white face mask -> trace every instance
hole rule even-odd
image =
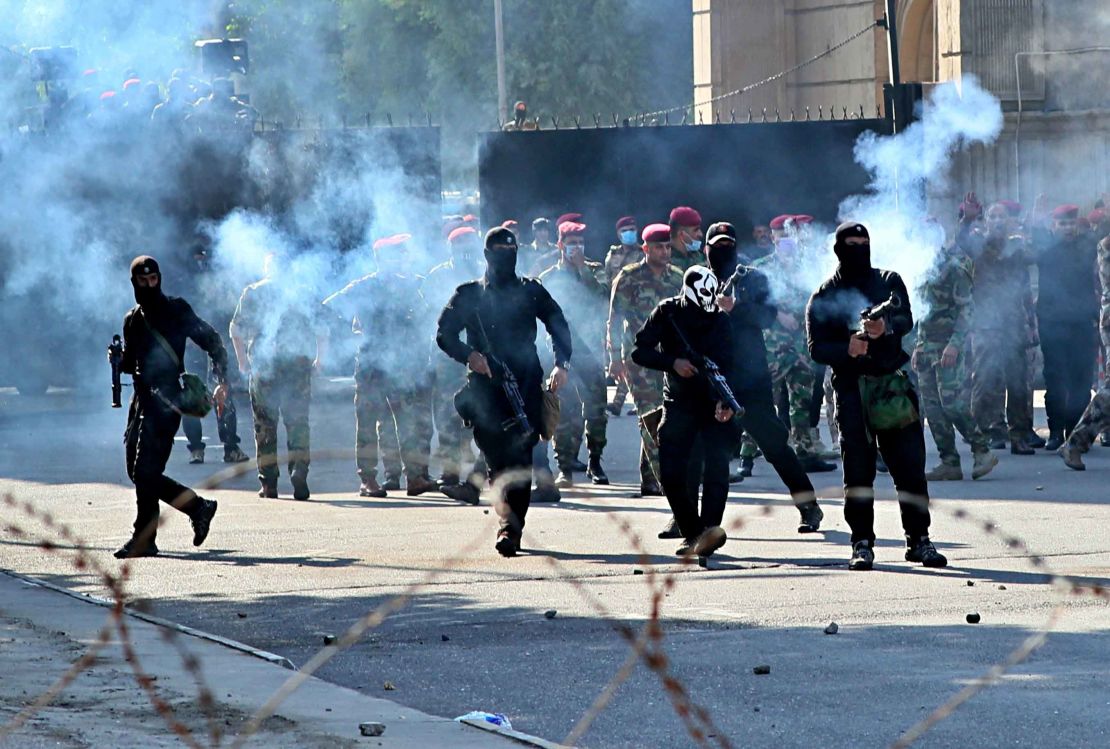
[[[717,302],[718,280],[713,272],[707,267],[694,265],[684,273],[683,288],[684,299],[708,312],[718,311]]]

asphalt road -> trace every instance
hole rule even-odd
[[[738,747],[884,746],[996,664],[1057,614],[1045,645],[933,729],[922,746],[1110,746],[1110,637],[1107,598],[1063,593],[1010,537],[1042,556],[1051,570],[1087,584],[1110,585],[1110,449],[1093,448],[1086,473],[1069,472],[1055,455],[1009,456],[986,480],[934,484],[933,539],[951,561],[946,571],[926,571],[903,561],[900,529],[890,479],[879,478],[877,569],[869,574],[847,572],[848,538],[836,472],[815,477],[827,518],[820,534],[796,535],[796,514],[766,463],[733,491],[726,517],[731,536],[710,570],[678,564],[673,543],[654,538],[667,517],[664,500],[630,498],[636,463],[635,420],[624,415],[612,421],[606,462],[614,487],[570,489],[561,505],[536,507],[530,512],[523,556],[502,560],[492,549],[495,523],[488,504],[472,509],[438,496],[359,499],[353,461],[346,456],[313,461],[311,502],[260,500],[250,472],[205,494],[221,501],[209,542],[196,551],[184,516],[173,515],[158,535],[162,557],[138,562],[128,587],[137,604],[157,615],[248,643],[304,664],[328,634],[340,634],[364,613],[401,593],[413,594],[407,605],[322,669],[323,678],[448,718],[476,709],[506,713],[517,729],[553,740],[563,740],[625,661],[630,650],[619,628],[640,629],[651,613],[651,583],[673,573],[674,586],[661,598],[662,646],[670,674],[711,717],[716,733]],[[134,501],[123,468],[121,436],[124,414],[100,402],[59,391],[34,400],[0,390],[0,487],[69,523],[104,562],[129,533]],[[668,747],[692,744],[658,675],[640,663],[578,744],[589,747]],[[0,531],[0,566],[91,593],[105,594],[96,579],[29,540]],[[353,440],[353,409],[341,383],[318,400],[313,415],[314,449],[344,451]],[[167,472],[194,485],[225,468],[220,462],[190,467],[180,441]],[[251,453],[248,407],[240,407],[245,446]],[[619,525],[625,522],[641,539],[645,557]],[[211,445],[216,427],[211,417],[204,424]],[[33,525],[20,513],[3,510],[22,525]],[[840,626],[836,636],[822,632],[832,620]],[[756,665],[771,666],[768,675],[754,675]]]

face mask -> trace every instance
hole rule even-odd
[[[794,253],[797,248],[797,241],[792,237],[781,237],[776,244],[776,251],[788,255]]]
[[[834,249],[838,259],[842,276],[848,278],[862,276],[871,270],[870,251],[870,245],[849,245],[837,244]]]
[[[633,230],[624,230],[619,233],[621,243],[627,246],[635,245],[637,242],[637,233]]]
[[[718,309],[717,304],[718,279],[709,268],[702,266],[693,266],[684,273],[683,288],[683,303],[696,306],[707,312],[713,312]]]
[[[711,268],[718,279],[727,278],[733,274],[737,265],[738,254],[735,246],[725,242],[720,242],[707,248],[707,258]]]
[[[157,306],[165,299],[160,284],[156,287],[140,286],[133,281],[134,295],[137,304],[145,310],[149,310]]]
[[[517,254],[516,250],[495,250],[485,249],[484,254],[487,266],[487,275],[490,281],[496,284],[508,283],[516,277],[516,266]]]
[[[692,253],[696,253],[700,251],[703,244],[702,240],[693,240],[685,244],[688,252]]]

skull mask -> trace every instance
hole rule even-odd
[[[710,269],[696,264],[685,271],[683,283],[683,301],[697,306],[707,312],[714,312],[718,310],[717,303],[718,279]]]

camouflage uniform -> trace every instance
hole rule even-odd
[[[466,384],[466,368],[448,357],[436,356],[433,360],[432,411],[439,442],[439,457],[443,473],[464,476],[471,470],[474,456],[470,446],[471,434],[457,413],[454,403],[454,395]],[[430,272],[424,282],[425,297],[432,310],[443,309],[453,290],[459,285],[475,277],[478,271],[468,272],[451,260],[434,267]]]
[[[690,252],[682,248],[676,248],[672,243],[671,264],[678,268],[683,273],[689,268],[695,265],[706,265],[707,261],[704,252]]]
[[[645,369],[633,363],[630,358],[635,342],[635,336],[659,302],[680,292],[682,285],[683,271],[671,264],[658,277],[645,260],[625,266],[616,277],[611,293],[607,334],[607,346],[611,360],[621,360],[629,370],[628,383],[636,409],[641,418],[640,425],[642,441],[640,473],[642,483],[658,483],[659,469],[658,447],[644,425],[641,416],[662,405],[663,383],[663,372]]]
[[[1110,365],[1108,365],[1107,379],[1095,394],[1069,436],[1068,443],[1082,451],[1086,451],[1098,435],[1110,428]],[[1097,259],[1099,279],[1101,286],[1101,296],[1099,328],[1104,354],[1110,362],[1110,236],[1099,242]]]
[[[251,371],[249,386],[254,422],[258,476],[264,486],[272,486],[278,480],[277,445],[279,416],[285,424],[290,475],[306,477],[310,461],[310,429],[309,418],[313,364],[316,353],[316,336],[322,325],[319,308],[305,312],[305,300],[280,282],[267,278],[246,287],[242,293],[230,326],[232,335],[246,342]]]
[[[568,388],[560,392],[562,400],[559,422],[554,439],[554,450],[557,464],[563,470],[576,460],[582,443],[584,429],[589,456],[600,459],[607,442],[607,423],[605,375],[605,363],[601,355],[605,335],[606,287],[602,279],[603,268],[601,263],[585,261],[580,270],[562,262],[544,272],[539,279],[562,309],[570,326],[575,361],[569,371]]]
[[[523,277],[538,277],[543,272],[557,264],[561,255],[557,245],[549,243],[539,246],[534,242],[523,246],[522,259],[525,263],[518,265],[518,272]]]
[[[604,276],[607,292],[611,294],[613,284],[621,269],[628,264],[632,264],[640,260],[642,256],[642,249],[636,245],[628,247],[622,244],[616,244],[610,246],[604,262]],[[618,377],[612,403],[618,412],[622,409],[628,395],[628,384],[622,379]]]
[[[388,424],[395,425],[404,473],[410,482],[416,478],[427,478],[431,438],[433,429],[430,401],[430,345],[424,345],[430,313],[420,291],[422,280],[419,276],[384,275],[373,273],[351,283],[324,301],[345,320],[351,320],[354,333],[361,337],[355,372],[356,443],[358,474],[363,480],[376,479],[380,445],[389,439]]]
[[[798,323],[797,329],[789,330],[777,319],[764,333],[773,392],[785,385],[788,398],[788,418],[794,449],[800,457],[816,456],[810,424],[811,403],[816,382],[814,365],[808,353],[804,320],[808,292],[796,287],[794,283],[798,276],[794,263],[774,252],[753,264],[771,280],[774,301],[780,312],[791,315]],[[742,455],[747,456],[751,450],[749,446],[747,454],[742,447]]]
[[[960,460],[956,445],[954,428],[958,429],[971,446],[973,454],[989,453],[989,442],[972,417],[967,359],[965,344],[969,331],[972,313],[972,262],[962,251],[954,250],[944,256],[934,275],[923,286],[922,292],[927,314],[919,323],[913,360],[918,379],[921,402],[943,464],[960,467]],[[941,354],[948,345],[960,351],[955,366],[941,367]]]
[[[1008,431],[1010,440],[1024,441],[1032,428],[1031,402],[1028,395],[1029,383],[1027,347],[1029,331],[1034,325],[1029,267],[1031,260],[1020,239],[976,241],[972,238],[973,277],[972,284],[973,307],[972,326],[972,412],[980,429],[990,439],[1004,439]]]

